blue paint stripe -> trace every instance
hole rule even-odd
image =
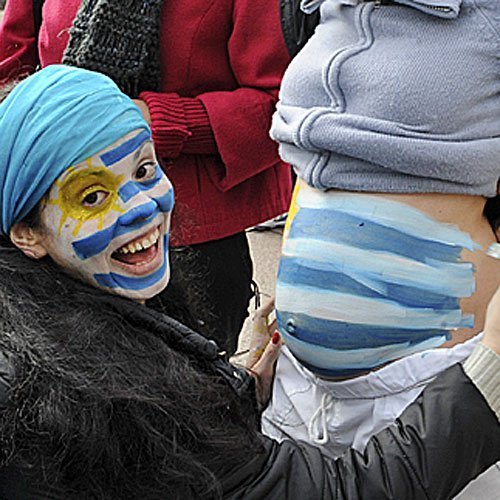
[[[165,212],[170,212],[173,210],[175,201],[175,197],[173,188],[172,188],[164,195],[159,197],[155,197],[153,198],[160,208],[161,211],[167,213]]]
[[[165,253],[163,265],[153,273],[144,277],[130,277],[121,275],[116,273],[100,274],[95,274],[94,277],[96,281],[100,286],[113,289],[133,290],[135,291],[147,289],[157,283],[165,274],[168,264],[168,259],[166,250],[168,247],[168,235],[165,235],[164,240],[164,253]]]
[[[344,321],[350,323],[370,325],[377,325],[381,327],[408,329],[439,329],[470,328],[473,324],[473,319],[471,315],[463,314],[459,308],[455,308],[448,310],[438,310],[431,308],[411,308],[402,305],[398,302],[385,299],[369,298],[357,295],[341,293],[307,286],[278,282],[276,288],[276,307],[278,311],[289,311],[306,314],[329,321]]]
[[[137,182],[129,181],[120,188],[118,192],[121,200],[125,203],[127,202],[136,195],[140,193],[141,191]]]
[[[300,189],[297,198],[297,204],[301,210],[310,209],[316,211],[316,219],[329,218],[338,213],[344,213],[352,215],[410,235],[416,238],[444,243],[448,245],[466,248],[472,251],[481,247],[473,241],[469,235],[459,230],[456,226],[436,221],[419,210],[399,202],[388,200],[380,197],[355,195],[347,193],[337,193],[333,196],[318,190],[306,189]]]
[[[277,281],[284,283],[308,286],[343,293],[373,298],[384,298],[412,308],[426,307],[437,310],[442,309],[454,309],[458,307],[458,299],[450,296],[396,284],[386,283],[384,292],[374,290],[347,275],[342,272],[326,271],[318,269],[313,269],[300,265],[300,261],[295,258],[281,258]]]
[[[365,348],[361,346],[355,349],[338,350],[317,345],[306,343],[288,334],[286,331],[280,331],[288,347],[295,356],[304,361],[316,372],[319,370],[368,370],[399,358],[439,347],[446,341],[446,337],[437,336],[418,343],[411,344],[407,342],[388,344],[381,347],[371,348]]]
[[[156,165],[155,177],[145,182],[134,181],[130,181],[125,184],[121,187],[119,191],[119,195],[122,201],[126,203],[137,194],[141,192],[148,191],[152,189],[157,186],[159,182],[163,179],[164,175],[159,165]]]
[[[474,292],[473,267],[471,263],[463,262],[443,262],[432,259],[422,262],[392,253],[369,250],[335,242],[307,238],[302,239],[289,239],[285,242],[282,253],[286,257],[297,258],[302,266],[325,271],[340,271],[376,290],[380,288],[384,289],[387,283],[393,283],[458,297],[470,296]]]
[[[116,220],[114,224],[103,230],[97,232],[87,237],[72,243],[73,248],[76,254],[83,260],[91,257],[97,255],[109,246],[110,242],[115,238],[139,229],[150,223],[160,212],[159,205],[153,201],[147,203],[139,206],[124,214]]]
[[[294,219],[290,229],[289,238],[312,238],[327,241],[333,241],[368,250],[381,251],[398,254],[424,263],[427,258],[448,262],[457,262],[464,247],[447,245],[435,241],[418,238],[400,231],[357,216],[341,212],[307,209],[301,208]]]
[[[276,314],[279,331],[285,331],[293,337],[313,345],[317,345],[338,350],[382,347],[386,345],[406,343],[410,345],[422,342],[435,337],[441,337],[450,338],[449,331],[442,329],[407,329],[373,326],[334,321],[323,320],[303,314],[297,314],[280,311]]]
[[[146,141],[151,140],[151,136],[150,132],[146,130],[142,130],[139,134],[117,147],[101,155],[101,159],[107,167],[111,166],[132,153],[141,145]]]
[[[284,254],[280,262],[281,268],[290,275],[289,281],[293,280],[294,272],[301,273],[307,277],[307,272],[321,272],[320,282],[324,288],[329,288],[328,284],[333,281],[338,273],[350,278],[356,282],[384,296],[389,286],[398,286],[453,297],[468,297],[472,295],[475,289],[473,264],[465,262],[455,263],[430,262],[426,264],[401,258],[393,254],[376,255],[371,252],[361,252],[351,247],[341,248],[330,244],[327,248],[320,248],[311,241],[312,245],[306,245],[293,249],[287,242],[283,250]],[[306,259],[294,256],[306,256]]]

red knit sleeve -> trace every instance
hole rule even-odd
[[[231,33],[227,49],[232,72],[239,86],[233,90],[205,92],[192,98],[185,98],[173,93],[142,92],[140,96],[147,104],[151,114],[153,136],[159,156],[174,158],[182,153],[220,155],[225,168],[222,176],[213,179],[222,191],[226,191],[267,169],[280,163],[277,146],[268,136],[282,75],[289,61],[289,57],[281,33],[278,1],[271,4],[266,0],[228,0],[233,5]]]
[[[7,2],[2,20],[0,26],[0,81],[8,81],[14,79],[22,74],[33,72],[38,63],[38,53],[34,33],[34,25],[32,7],[32,2],[29,0],[19,0],[13,1],[11,0]]]
[[[142,92],[139,97],[147,104],[151,117],[153,138],[155,146],[161,157],[176,158],[180,153],[205,154],[214,154],[218,152],[206,109],[200,100],[196,98],[183,98],[174,93]]]
[[[282,76],[289,61],[289,57],[282,36],[279,15],[279,2],[270,2],[266,0],[233,0],[233,28],[228,47],[231,66],[240,88],[232,91],[209,92],[198,96],[206,108],[214,136],[225,167],[225,175],[219,180],[219,188],[225,191],[269,168],[276,166],[279,162],[277,145],[268,137]]]

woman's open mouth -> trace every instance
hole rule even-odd
[[[161,226],[157,226],[148,232],[127,243],[112,253],[111,257],[116,265],[131,274],[136,275],[145,275],[150,273],[161,265],[163,256],[162,247],[162,237]]]

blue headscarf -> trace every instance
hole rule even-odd
[[[130,98],[123,94],[112,80],[102,74],[70,66],[52,65],[36,73],[17,85],[4,102],[0,104],[0,185],[1,233],[8,235],[13,224],[22,220],[34,208],[58,177],[69,167],[83,161],[113,143],[126,134],[138,129],[150,130],[140,111]]]

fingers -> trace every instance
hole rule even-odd
[[[251,367],[252,372],[256,379],[256,395],[258,404],[262,408],[266,406],[270,398],[272,385],[275,371],[275,367],[280,351],[283,342],[278,332],[275,332],[265,348],[263,353],[259,360]]]
[[[273,332],[277,331],[277,320],[275,319],[269,324],[268,328],[268,332]]]
[[[276,330],[273,335],[271,339],[267,344],[259,360],[251,367],[254,372],[260,375],[269,371],[273,373],[274,371],[274,366],[278,358],[282,344],[282,338]]]
[[[249,354],[245,364],[247,368],[252,368],[262,355],[271,337],[271,333],[276,329],[276,319],[269,323],[269,317],[274,310],[274,298],[271,298],[261,307],[254,313],[252,320],[252,335],[250,343]]]
[[[254,333],[251,343],[248,356],[245,365],[247,368],[251,368],[257,363],[264,353],[267,346],[271,337],[266,334],[256,336]]]
[[[260,318],[268,318],[271,313],[273,312],[274,308],[275,300],[274,302],[274,297],[270,297],[272,298],[267,299],[265,303],[254,313],[253,318],[254,321],[259,319]]]

